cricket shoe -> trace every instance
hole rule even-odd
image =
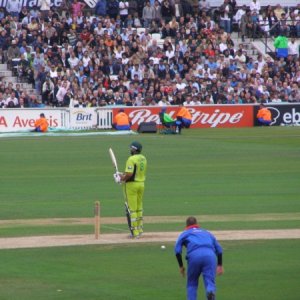
[[[213,292],[209,292],[207,295],[207,300],[215,300],[215,294]]]
[[[140,235],[135,235],[129,234],[128,238],[131,239],[139,239],[140,237]]]
[[[143,233],[143,229],[142,226],[139,226],[139,228],[137,232],[137,236],[138,235],[141,237]]]

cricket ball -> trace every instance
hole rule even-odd
[[[162,245],[161,248],[163,250],[167,249],[166,248],[165,245]]]

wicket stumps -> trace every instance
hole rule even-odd
[[[95,202],[94,211],[94,225],[95,239],[99,239],[100,231],[100,202],[98,201]]]

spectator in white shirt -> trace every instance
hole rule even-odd
[[[7,98],[4,105],[6,106],[4,107],[16,107],[19,103],[17,98],[16,97],[15,92],[11,92],[10,96]]]
[[[67,83],[65,82],[63,82],[59,88],[57,94],[56,93],[56,98],[58,102],[58,104],[62,104],[64,99],[65,94],[66,96],[67,90]]]
[[[5,101],[6,101],[3,96],[3,94],[4,93],[0,92],[0,108],[1,108],[5,106]]]
[[[252,0],[250,3],[250,8],[251,12],[256,11],[257,13],[258,14],[259,14],[261,7],[259,0]]]
[[[273,95],[272,97],[271,95],[271,102],[275,103],[279,103],[283,101],[279,98],[278,92],[277,94],[276,91]]]
[[[50,71],[49,70],[50,76],[50,78],[56,78],[58,76],[56,67],[54,66],[56,65],[52,65]]]
[[[261,72],[266,62],[264,60],[262,56],[263,55],[258,55],[257,60],[255,63],[257,63],[258,67],[258,73],[262,73]]]
[[[136,63],[131,71],[131,78],[133,81],[136,75],[138,78],[138,80],[142,80],[142,75],[143,73],[139,65],[137,64]]]
[[[88,51],[85,51],[83,56],[82,58],[83,66],[86,67],[88,66],[91,59],[88,54],[89,54]]]
[[[29,14],[24,17],[23,18],[21,21],[23,27],[27,27],[27,26],[31,21],[31,17]]]
[[[199,0],[199,11],[201,12],[205,12],[207,14],[210,9],[210,5],[211,7],[209,0]]]
[[[142,93],[138,93],[133,102],[133,106],[142,106],[144,103],[144,99],[142,95]]]
[[[97,26],[94,30],[94,34],[99,35],[103,35],[105,28],[104,29],[101,22],[99,22]]]
[[[71,52],[71,56],[68,58],[68,62],[69,62],[71,68],[72,68],[76,67],[79,63],[79,59],[76,57],[74,52]]]
[[[42,14],[43,19],[44,18],[47,18],[49,14],[49,12],[51,8],[51,0],[39,0],[40,9]]]
[[[261,16],[259,16],[259,26],[262,31],[268,36],[269,36],[270,27],[269,23],[270,24],[268,19],[265,14]]]
[[[219,49],[221,54],[222,53],[226,50],[228,49],[228,47],[225,41],[222,41],[219,45]]]
[[[154,18],[154,10],[153,6],[150,5],[150,1],[147,1],[143,9],[143,13],[144,27],[148,29],[151,23]]]
[[[165,55],[168,59],[168,61],[175,56],[175,54],[174,50],[173,50],[171,45],[169,45],[167,51],[166,50]]]
[[[141,28],[142,27],[142,23],[139,17],[138,12],[135,12],[134,15],[133,22],[133,26],[137,28]]]
[[[20,18],[19,17],[19,13],[21,12],[22,6],[22,0],[8,0],[6,6],[7,13],[14,17]]]
[[[186,85],[183,81],[182,83],[182,79],[179,77],[178,76],[177,81],[176,87],[178,91],[183,91],[186,86]]]
[[[127,18],[128,14],[128,9],[129,5],[128,1],[122,0],[119,3],[119,13],[123,24],[124,24]]]
[[[295,38],[291,38],[291,39],[288,43],[288,54],[294,56],[292,57],[297,58],[299,55],[299,45],[296,41]]]
[[[158,102],[158,106],[162,106],[162,107],[166,106],[170,106],[171,104],[168,100],[166,96],[163,96],[161,100]]]
[[[246,5],[243,5],[243,6],[239,8],[233,18],[233,19],[236,23],[240,24],[240,21],[242,17],[246,12]]]
[[[183,102],[183,106],[194,106],[195,104],[195,102],[193,101],[191,96],[187,96],[186,99],[187,100]]]
[[[235,57],[239,64],[240,65],[244,64],[245,62],[246,64],[246,57],[243,52],[242,49],[239,49],[236,53]]]

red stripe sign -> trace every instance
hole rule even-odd
[[[253,127],[253,105],[215,105],[213,106],[192,106],[188,107],[192,116],[192,123],[191,128],[216,128],[233,127]],[[132,129],[136,129],[141,122],[149,122],[153,121],[159,124],[159,113],[162,107],[125,107],[124,110],[129,116],[132,123]],[[168,106],[167,111],[174,119],[179,109],[178,106]],[[118,112],[119,108],[112,109],[114,115]]]

